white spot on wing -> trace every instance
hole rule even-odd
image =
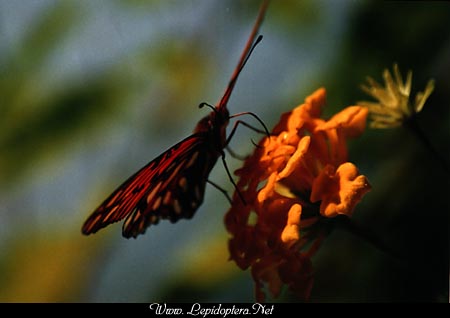
[[[166,169],[166,171],[170,171],[175,167],[177,163],[176,162],[172,162]]]
[[[197,158],[199,154],[199,153],[197,150],[192,156],[188,163],[187,162],[186,168],[188,168],[194,164],[197,159]]]
[[[173,202],[173,207],[176,214],[181,214],[182,210],[181,206],[178,200],[179,199],[175,199]]]
[[[133,214],[133,222],[134,222],[141,218],[141,214],[140,210],[135,210],[135,212]]]
[[[157,210],[160,206],[162,199],[162,198],[160,195],[155,201],[152,207],[152,210]]]
[[[123,191],[121,190],[122,191],[118,191],[113,198],[111,198],[106,206],[106,208],[109,208],[114,202],[115,204],[116,199],[121,195],[122,195]]]
[[[123,223],[123,228],[128,228],[130,224],[131,222],[132,224],[132,219],[133,219],[132,215],[129,215],[125,220],[124,225]]]
[[[168,186],[168,185],[177,175],[183,166],[184,165],[178,165],[171,174],[164,182],[163,186],[164,188]]]
[[[170,201],[171,197],[171,193],[172,195],[171,191],[167,191],[165,195],[164,196],[163,203],[164,205],[168,205]]]
[[[199,185],[195,186],[194,191],[195,196],[197,200],[201,200],[201,195],[200,188],[197,186]]]
[[[155,195],[159,190],[162,184],[160,181],[153,189],[147,197],[147,203],[150,203],[153,199]]]
[[[149,221],[151,224],[155,224],[158,220],[159,219],[156,215],[152,215],[149,217]]]
[[[116,206],[110,210],[103,219],[104,221],[108,221],[108,220],[118,208],[120,206]]]
[[[182,177],[181,179],[180,177],[179,184],[179,185],[183,191],[184,193],[187,189],[187,181],[186,177]]]

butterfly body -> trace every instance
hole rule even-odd
[[[182,218],[190,219],[203,201],[207,181],[210,173],[219,157],[224,158],[224,150],[228,142],[226,131],[230,118],[227,103],[236,82],[238,76],[255,44],[253,43],[267,7],[267,2],[264,2],[238,65],[234,72],[222,98],[215,107],[204,103],[199,107],[206,105],[212,108],[211,112],[200,120],[196,126],[192,135],[184,139],[147,164],[124,182],[90,215],[83,225],[82,233],[87,235],[94,233],[110,224],[117,222],[125,218],[122,229],[123,236],[127,238],[136,236],[145,232],[150,225],[156,224],[162,219],[167,219],[173,223]]]

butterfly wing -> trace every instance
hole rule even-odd
[[[203,200],[207,178],[219,156],[209,148],[207,134],[203,133],[197,133],[183,140],[146,165],[127,180],[112,193],[93,213],[86,221],[81,229],[84,234],[94,233],[110,224],[118,221],[126,217],[122,231],[124,237],[134,237],[145,232],[146,228],[152,224],[157,224],[160,219],[168,219],[173,223],[182,218],[191,218]]]

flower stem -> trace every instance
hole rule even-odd
[[[336,219],[336,225],[344,229],[350,233],[364,240],[385,254],[395,258],[398,260],[404,259],[396,252],[391,248],[372,231],[366,228],[364,228],[357,224],[350,218],[346,216],[337,216]]]
[[[446,172],[448,175],[450,171],[448,163],[446,161],[440,154],[433,145],[430,140],[425,133],[420,127],[415,116],[411,116],[408,120],[404,122],[404,126],[410,130],[422,143],[432,154],[440,163],[442,167]]]

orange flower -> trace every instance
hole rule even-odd
[[[320,118],[326,95],[325,89],[321,88],[305,99],[305,103],[282,115],[280,121],[274,128],[270,137],[263,138],[253,154],[246,159],[243,167],[235,172],[239,179],[237,186],[246,203],[244,204],[236,192],[233,197],[233,203],[225,218],[226,228],[232,236],[229,241],[230,258],[243,270],[251,267],[257,301],[264,301],[265,297],[264,289],[265,285],[273,297],[278,297],[284,284],[301,299],[307,299],[313,284],[313,271],[311,259],[326,233],[326,220],[341,214],[351,216],[355,206],[370,189],[370,185],[365,177],[359,174],[357,168],[348,161],[347,138],[359,136],[364,130],[368,109],[357,106],[348,107],[327,121]]]

